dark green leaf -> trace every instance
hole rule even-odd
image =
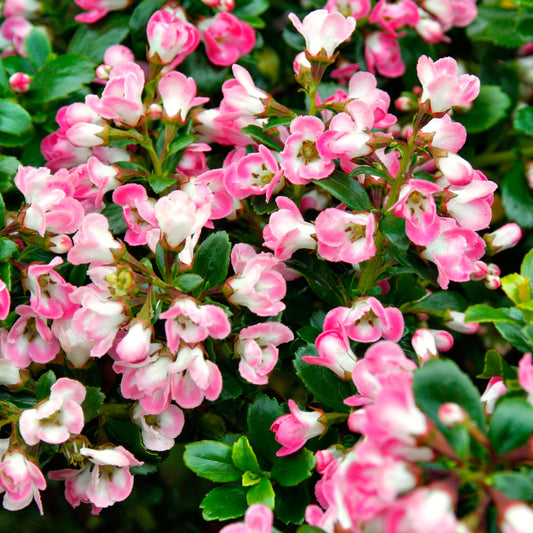
[[[516,11],[511,9],[489,6],[478,6],[478,14],[475,20],[466,30],[468,36],[475,41],[487,41],[502,46],[510,48],[518,47],[529,42],[516,31],[515,23]]]
[[[289,487],[277,486],[275,490],[276,495],[275,506],[275,514],[280,520],[286,524],[301,524],[304,520],[305,510],[309,502],[309,494],[305,486],[299,485],[294,487]]]
[[[451,291],[438,291],[414,303],[410,308],[415,309],[418,311],[444,311],[449,309],[463,312],[467,307],[467,301],[458,293]]]
[[[9,238],[5,237],[0,237],[0,261],[4,261],[11,257],[15,252],[19,249],[17,244]],[[3,199],[2,201],[2,207],[3,205]]]
[[[123,216],[123,211],[122,207],[114,203],[110,203],[102,210],[102,214],[108,219],[109,224],[109,228],[113,235],[119,235],[124,233],[128,228]]]
[[[253,125],[243,127],[240,132],[247,134],[255,140],[263,144],[271,149],[279,152],[282,148],[278,142],[273,138],[269,135],[265,133],[260,127]]]
[[[185,274],[176,279],[175,285],[180,289],[184,292],[188,292],[199,286],[203,282],[203,278],[196,274]]]
[[[467,375],[463,373],[453,361],[447,360],[431,360],[414,372],[414,383],[413,387],[417,403],[424,412],[435,422],[440,425],[437,415],[439,409],[442,404],[449,402],[457,403],[465,410],[480,429],[484,430],[486,422],[478,390]]]
[[[296,453],[288,456],[276,458],[271,473],[272,476],[280,485],[288,487],[297,485],[312,475],[312,471],[316,465],[316,461],[313,453],[306,449],[302,449]]]
[[[240,19],[247,18],[247,17],[259,15],[266,11],[269,7],[269,0],[251,0],[239,1],[235,2],[235,8],[232,14]]]
[[[215,520],[226,520],[238,518],[244,515],[248,507],[246,498],[247,488],[236,485],[229,485],[215,488],[209,492],[200,504],[200,508],[203,509],[202,515],[203,519],[208,521]]]
[[[275,508],[274,507],[275,501],[275,494],[271,484],[270,480],[266,478],[262,478],[259,483],[255,484],[249,489],[247,493],[246,498],[248,505],[252,505],[258,503],[265,505],[271,509]]]
[[[222,84],[225,80],[230,72],[228,67],[218,68],[210,64],[204,52],[203,51],[194,53],[188,55],[183,63],[183,72],[194,73],[194,79],[196,83],[199,95],[207,95],[219,91]]]
[[[243,473],[234,466],[232,458],[232,448],[219,442],[207,440],[189,444],[185,448],[185,452],[183,457],[186,465],[199,476],[217,482],[227,482],[240,480]]]
[[[461,115],[455,113],[454,118],[463,124],[469,133],[478,133],[487,130],[493,126],[503,118],[507,116],[507,111],[511,104],[511,100],[508,95],[504,92],[500,86],[482,85],[480,91],[479,95],[474,101],[472,109],[468,113]]]
[[[91,83],[95,75],[95,66],[94,62],[84,56],[72,54],[67,54],[60,56],[44,65],[34,78],[32,84],[32,93],[35,103],[44,103],[63,98],[70,94],[81,90],[85,84]]]
[[[79,25],[68,46],[68,53],[87,57],[96,63],[102,63],[105,51],[112,45],[120,44],[127,36],[129,32],[128,23],[129,17],[123,14],[115,13],[107,16],[101,21],[95,24],[83,24]]]
[[[327,368],[302,361],[302,356],[312,356],[319,355],[314,345],[310,344],[299,349],[295,355],[294,364],[298,377],[302,380],[306,387],[315,397],[318,400],[331,409],[341,412],[349,412],[350,408],[342,401],[349,396],[356,394],[352,381],[343,381],[333,372]]]
[[[286,261],[287,266],[295,270],[304,276],[308,283],[311,289],[318,297],[331,305],[336,306],[344,305],[346,303],[342,296],[342,289],[332,272],[329,264],[325,261],[318,259],[315,255],[307,254],[304,260],[300,260],[297,255]]]
[[[171,155],[186,148],[196,141],[197,141],[197,137],[193,135],[188,134],[184,136],[174,139],[170,144],[167,151],[167,156]]]
[[[506,308],[494,308],[488,305],[478,304],[480,305],[475,305],[468,308],[465,315],[465,321],[468,322],[482,323],[487,322],[507,322],[517,324],[521,323],[518,319],[511,316],[510,310]]]
[[[529,345],[528,340],[524,335],[522,331],[522,327],[519,325],[510,323],[502,322],[496,322],[495,326],[505,340],[506,340],[512,345],[519,350],[524,353],[532,350],[533,348]]]
[[[483,378],[502,377],[504,380],[517,378],[517,372],[516,368],[509,365],[497,350],[493,349],[487,351],[485,356],[483,372],[476,377]]]
[[[416,255],[408,251],[406,252],[394,247],[390,247],[386,250],[390,256],[401,265],[407,268],[412,273],[416,274],[422,278],[433,283],[435,285],[437,285],[437,274],[436,270],[431,268]]]
[[[98,387],[90,387],[86,387],[87,393],[85,399],[82,404],[82,408],[84,413],[84,419],[85,423],[86,423],[98,416],[100,408],[104,402],[105,398],[105,394],[100,391],[102,390]]]
[[[256,214],[261,215],[270,214],[279,209],[272,197],[268,203],[263,195],[254,195],[251,199],[250,203]]]
[[[511,500],[520,500],[529,502],[533,502],[533,480],[522,472],[499,472],[494,474],[491,478],[493,488],[502,493]]]
[[[491,443],[495,451],[498,455],[503,455],[524,445],[529,441],[533,432],[533,407],[524,400],[517,398],[504,399],[498,402],[492,415],[488,435]]]
[[[282,125],[287,125],[291,123],[294,117],[290,116],[284,116],[282,117],[274,117],[269,119],[266,126],[265,127],[266,130]]]
[[[47,398],[50,396],[50,392],[51,386],[55,383],[57,379],[54,372],[50,370],[45,373],[41,375],[38,381],[37,380],[35,395],[37,403]]]
[[[2,227],[2,229],[5,225],[5,203],[3,199],[3,197],[0,193],[0,227]],[[0,250],[1,248],[1,243],[0,245]]]
[[[9,86],[8,77],[5,71],[2,58],[0,58],[0,95],[2,95],[7,94],[11,92]]]
[[[144,464],[136,466],[130,467],[130,472],[135,475],[145,475],[152,474],[156,472],[157,472],[158,468],[156,465],[148,463],[144,463]]]
[[[122,420],[112,418],[108,418],[103,427],[110,440],[117,445],[123,445],[129,451],[139,460],[151,463],[159,463],[160,457],[155,453],[148,451],[143,444],[140,429],[138,425],[134,423]]]
[[[195,254],[193,268],[193,272],[201,276],[205,281],[204,291],[225,282],[230,261],[231,245],[228,234],[223,231],[219,231],[210,235],[201,244]]]
[[[133,34],[136,34],[141,32],[145,32],[148,21],[154,12],[161,8],[165,1],[166,0],[144,0],[138,4],[133,12],[129,21],[129,26]]]
[[[370,211],[372,206],[366,190],[357,179],[343,173],[336,172],[326,179],[313,181],[314,184],[319,186],[327,191],[349,208],[355,211]]]
[[[124,170],[130,170],[138,173],[142,175],[143,174],[147,174],[147,168],[142,164],[134,162],[128,161],[119,161],[112,163],[115,165]]]
[[[399,217],[391,216],[384,216],[380,222],[380,229],[392,244],[401,251],[406,251],[410,245],[410,241],[406,235],[405,230],[405,220]]]
[[[0,146],[7,146],[11,147],[18,146],[22,146],[32,140],[33,127],[31,117],[27,111],[17,103],[4,99],[0,99]]]
[[[527,134],[528,135],[533,135],[533,106],[528,106],[518,110],[515,117],[514,122],[514,127],[518,130]]]
[[[276,457],[276,452],[281,446],[275,439],[275,434],[269,429],[275,420],[284,414],[283,413],[276,399],[271,399],[263,394],[259,394],[256,398],[253,404],[249,406],[247,418],[249,431],[249,437],[254,449],[267,459],[273,462]]]
[[[6,390],[0,390],[0,402],[6,402],[11,404],[20,409],[29,409],[34,408],[36,403],[36,399],[33,395],[24,393],[20,393],[14,394]]]
[[[533,193],[528,187],[526,179],[524,179],[524,167],[521,160],[517,160],[511,169],[504,176],[502,186],[502,202],[507,216],[510,221],[517,222],[523,228],[533,228]]]
[[[258,474],[262,474],[254,452],[246,436],[242,436],[233,446],[232,453],[232,459],[235,466],[243,472],[249,471]]]
[[[387,181],[391,180],[391,175],[387,172],[383,170],[376,167],[364,166],[359,166],[349,174],[353,177],[359,175],[378,176],[383,178]]]
[[[520,8],[519,8],[516,20],[516,29],[522,38],[529,42],[533,40],[533,4],[526,5],[525,3],[521,2]]]
[[[28,59],[34,68],[37,70],[43,66],[52,50],[51,44],[47,34],[42,28],[33,28],[29,34],[24,39],[25,48]]]
[[[0,156],[0,193],[7,192],[11,190],[14,186],[13,183],[13,179],[16,173],[20,163],[15,157],[9,156]]]
[[[314,526],[304,525],[302,526],[301,526],[297,529],[297,533],[325,533],[324,530]]]
[[[151,174],[148,180],[150,186],[154,192],[154,193],[158,194],[162,192],[169,187],[176,184],[176,180],[174,177],[161,175]]]
[[[302,35],[299,33],[290,30],[286,26],[282,31],[282,38],[285,43],[291,48],[299,52],[303,51],[305,45],[305,41]]]

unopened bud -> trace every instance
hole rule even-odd
[[[59,235],[54,235],[50,237],[48,245],[48,251],[58,254],[62,254],[66,253],[71,249],[73,245],[72,241],[70,237],[64,234],[57,234]]]
[[[475,323],[465,323],[465,313],[449,310],[446,314],[446,319],[445,326],[451,329],[460,333],[471,334],[475,334],[479,328],[479,324]]]
[[[30,86],[31,80],[29,75],[25,73],[21,72],[17,72],[10,76],[9,81],[9,86],[14,92],[21,93],[27,92]]]
[[[482,236],[487,243],[487,253],[493,255],[507,249],[514,247],[520,240],[522,236],[522,232],[520,226],[515,223],[507,223],[491,233]]]
[[[438,411],[438,420],[446,427],[452,427],[458,424],[462,424],[468,420],[468,416],[462,407],[455,403],[452,402],[448,402],[441,405]]]

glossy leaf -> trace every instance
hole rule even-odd
[[[248,507],[246,498],[247,488],[237,485],[228,485],[215,488],[210,491],[202,501],[200,507],[203,511],[202,516],[206,521],[217,520],[227,520],[242,517]]]
[[[183,458],[186,465],[199,476],[217,482],[228,482],[240,480],[243,473],[234,466],[232,456],[232,448],[225,444],[215,441],[210,441],[206,440],[189,444],[186,446]]]
[[[492,415],[488,435],[491,443],[495,451],[498,455],[503,455],[524,445],[529,441],[533,432],[533,407],[524,400],[517,398],[510,398],[499,401]]]

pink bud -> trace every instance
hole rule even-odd
[[[502,251],[513,247],[518,243],[522,236],[522,232],[520,226],[515,223],[507,223],[491,233],[482,236],[487,243],[487,253],[493,255]]]
[[[457,404],[452,402],[448,402],[441,405],[438,411],[438,420],[446,427],[452,427],[458,424],[462,424],[466,421],[468,417],[462,407]]]
[[[10,76],[9,81],[10,88],[15,92],[19,93],[23,93],[29,90],[31,80],[28,74],[21,72],[17,72]]]

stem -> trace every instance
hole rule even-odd
[[[378,233],[375,239],[376,253],[372,258],[364,262],[362,268],[361,275],[358,283],[357,288],[361,295],[365,295],[375,284],[375,280],[379,274],[382,258],[382,254],[385,246],[386,240],[385,236],[381,233]]]
[[[148,153],[154,169],[155,173],[160,176],[163,175],[161,163],[160,162],[155,151],[152,140],[148,137],[146,137],[141,144],[145,149]]]
[[[316,100],[317,84],[313,82],[310,87],[309,92],[310,104],[309,115],[314,116],[316,115]]]

